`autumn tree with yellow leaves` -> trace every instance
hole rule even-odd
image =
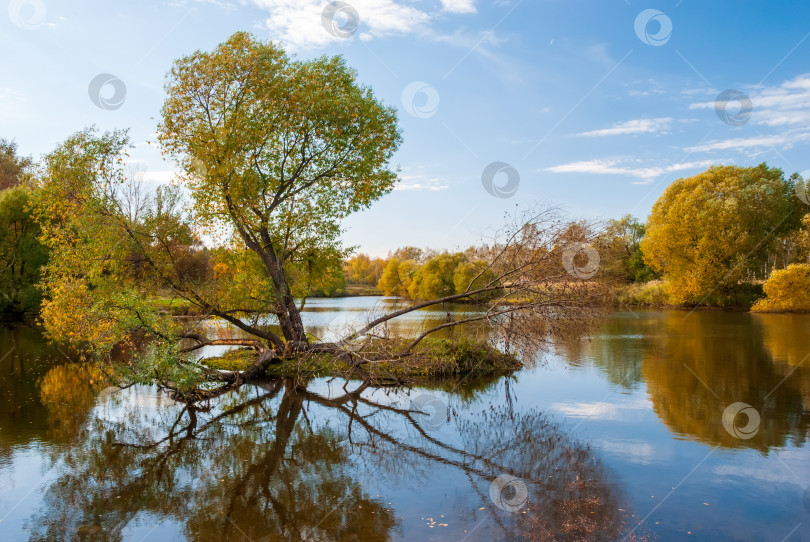
[[[663,274],[668,283],[670,296],[675,303],[702,303],[711,301],[715,297],[729,295],[744,282],[767,277],[769,256],[783,239],[799,228],[803,206],[795,194],[795,179],[786,179],[781,170],[762,164],[755,167],[713,167],[700,174],[673,182],[654,205],[641,246],[645,261],[652,269]]]

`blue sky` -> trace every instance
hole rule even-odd
[[[162,83],[173,59],[197,49],[210,49],[237,30],[249,30],[261,38],[279,41],[300,57],[342,54],[384,102],[398,107],[405,140],[394,161],[401,167],[402,185],[367,211],[348,220],[345,241],[377,256],[404,244],[452,249],[469,245],[503,222],[503,214],[541,201],[559,204],[576,217],[618,217],[629,212],[645,219],[658,195],[676,178],[691,175],[712,164],[752,165],[765,161],[790,173],[810,170],[810,3],[803,1],[756,2],[683,0],[650,2],[635,0],[349,0],[335,16],[336,32],[323,17],[326,0],[205,0],[72,2],[52,0],[13,0],[1,18],[0,136],[16,139],[23,153],[38,156],[78,129],[94,123],[102,129],[129,128],[137,145],[131,156],[144,164],[149,181],[169,182],[174,168],[151,143],[163,97]],[[99,108],[89,96],[88,85],[100,74],[112,74],[127,86],[122,106],[114,109]],[[493,161],[510,165],[520,178],[515,193],[503,198],[507,173],[496,175],[490,193],[483,187],[482,174]],[[114,86],[102,87],[103,98],[113,99]]]

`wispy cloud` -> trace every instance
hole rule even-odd
[[[416,34],[435,38],[438,34],[429,31],[431,23],[435,20],[448,14],[457,15],[473,14],[477,12],[474,0],[441,0],[441,9],[429,11],[399,0],[352,0],[348,2],[359,18],[358,38],[365,41],[388,36]],[[270,13],[263,23],[273,38],[283,42],[289,49],[317,49],[339,42],[343,39],[325,30],[321,16],[327,3],[323,0],[249,0],[257,7]],[[345,20],[338,18],[336,24],[341,27]],[[339,17],[343,17],[347,14],[343,12]]]
[[[785,133],[766,135],[760,135],[749,137],[727,139],[725,140],[715,140],[699,145],[685,148],[685,151],[692,152],[706,152],[722,150],[732,150],[743,151],[756,154],[760,151],[777,147],[781,149],[785,149],[790,148],[799,142],[810,140],[810,132],[801,131],[799,132],[794,131]]]
[[[613,160],[590,160],[574,162],[550,167],[545,170],[556,173],[582,173],[602,175],[617,175],[633,177],[639,179],[641,184],[650,183],[664,174],[685,170],[709,167],[717,162],[710,160],[677,163],[664,166],[640,166],[640,160],[631,161]]]
[[[648,442],[636,439],[629,440],[619,439],[606,439],[596,443],[602,450],[610,454],[618,455],[631,462],[643,464],[651,464],[661,460],[662,451],[657,449],[653,445]]]
[[[328,32],[322,21],[322,14],[327,3],[322,0],[251,0],[254,5],[270,13],[264,24],[271,35],[292,49],[310,49],[323,47],[343,39]],[[428,23],[431,18],[429,14],[412,6],[390,0],[352,0],[349,5],[358,13],[361,35],[369,38],[411,33],[417,28]],[[336,24],[342,26],[341,19],[337,19]],[[340,16],[346,16],[345,12]]]
[[[665,118],[639,119],[626,121],[615,123],[611,127],[578,133],[574,135],[585,137],[598,137],[622,135],[650,133],[666,133],[672,125],[673,120],[670,116]]]
[[[467,14],[476,13],[475,0],[440,0],[444,11],[452,13],[463,14]]]
[[[415,174],[411,175],[400,175],[401,182],[396,185],[394,190],[401,191],[439,191],[449,189],[448,185],[444,184],[441,178],[422,174]]]
[[[631,402],[612,403],[602,402],[580,403],[556,403],[551,405],[550,409],[570,417],[579,417],[588,418],[594,420],[603,420],[620,421],[637,420],[642,416],[642,412],[650,409],[650,403],[645,400],[636,400]]]
[[[182,174],[181,172],[172,170],[160,170],[150,171],[148,170],[143,173],[143,181],[161,184],[168,184],[175,180],[179,179]]]
[[[810,123],[810,74],[804,74],[775,86],[765,87],[754,87],[748,92],[752,105],[752,111],[751,122],[756,125],[774,127],[778,126],[803,125]],[[690,105],[689,109],[694,110],[715,108],[716,101],[709,102],[698,102]],[[728,103],[728,107],[733,107],[734,103]]]

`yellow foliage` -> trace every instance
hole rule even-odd
[[[751,310],[755,312],[775,312],[810,311],[810,264],[792,264],[785,269],[773,271],[763,288],[767,296],[756,303]]]
[[[654,205],[641,246],[645,261],[652,269],[663,274],[671,288],[672,301],[677,304],[707,301],[712,296],[727,294],[766,266],[771,245],[800,227],[800,216],[790,183],[784,177],[782,171],[764,164],[754,167],[713,167],[700,174],[673,182]]]

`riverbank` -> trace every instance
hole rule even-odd
[[[754,304],[765,296],[762,284],[751,283],[741,284],[733,292],[715,292],[707,296],[698,303],[680,303],[674,302],[665,281],[660,280],[654,280],[644,283],[634,283],[617,287],[613,290],[614,306],[623,307],[654,309],[694,310],[697,308],[736,311],[749,311]]]

